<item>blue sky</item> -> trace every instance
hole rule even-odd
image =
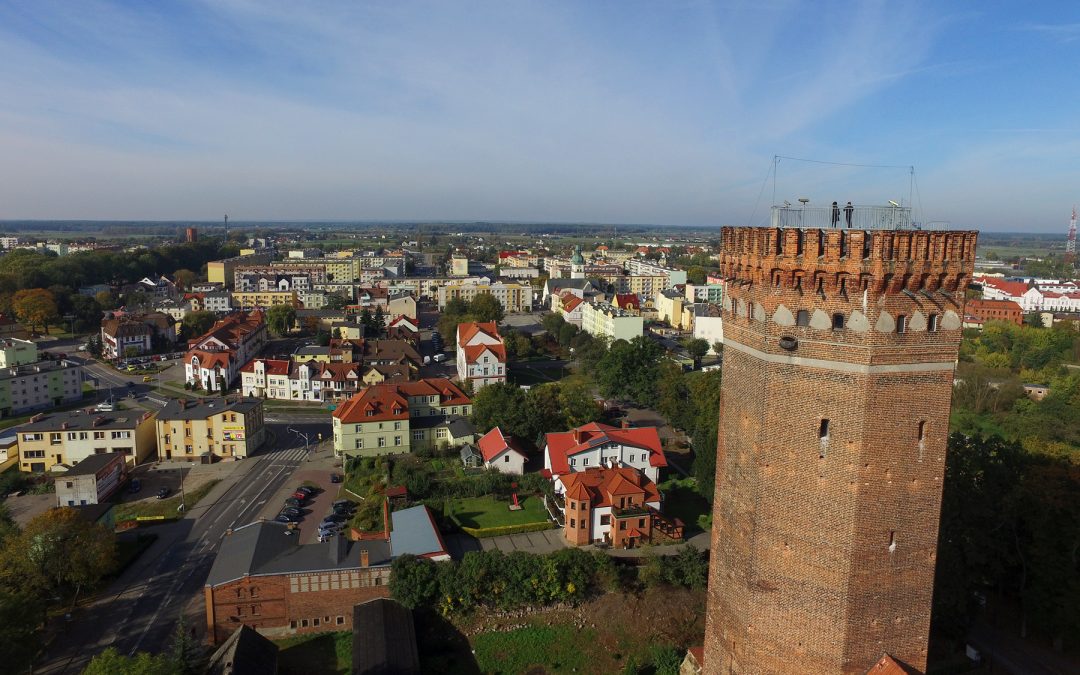
[[[713,225],[757,222],[772,198],[773,182],[766,179],[774,155],[873,165],[915,165],[922,218],[990,230],[1064,231],[1070,210],[1080,199],[1080,8],[1076,3],[944,2],[575,2],[257,2],[245,0],[194,2],[0,2],[0,219],[218,219],[227,212],[233,220],[336,219],[512,220]],[[871,203],[910,199],[909,171],[820,165],[781,160],[776,179],[777,199]]]

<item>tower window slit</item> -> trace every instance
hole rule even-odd
[[[796,325],[803,327],[809,326],[809,312],[806,310],[798,310],[796,314]]]
[[[899,315],[896,320],[896,331],[898,334],[902,334],[906,332],[908,319],[905,315]]]
[[[829,440],[830,427],[830,423],[829,419],[821,419],[819,423],[819,442],[820,446],[819,451],[819,458],[824,458],[827,452]]]

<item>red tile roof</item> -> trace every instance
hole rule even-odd
[[[254,373],[256,362],[263,362],[266,375],[288,375],[290,368],[290,361],[286,360],[264,359],[252,359],[242,367],[240,372],[245,373]]]
[[[546,444],[553,475],[561,475],[570,473],[568,458],[572,455],[609,442],[619,443],[648,450],[650,455],[650,466],[657,467],[668,466],[656,427],[619,428],[594,422],[567,432],[550,433],[546,435]]]
[[[978,277],[974,280],[986,286],[989,286],[1002,291],[1013,297],[1018,297],[1023,295],[1029,288],[1026,283],[1017,281],[1007,281],[1003,279],[988,277]]]
[[[636,294],[616,294],[615,299],[616,300],[615,305],[620,308],[625,309],[629,307],[636,309],[640,309],[640,300]]]
[[[483,344],[462,347],[463,349],[467,363],[475,363],[485,351],[491,351],[499,363],[507,363],[507,356],[504,344]]]
[[[632,467],[603,468],[598,467],[591,467],[583,471],[560,477],[564,487],[564,494],[571,499],[580,500],[588,499],[594,508],[616,505],[615,497],[625,497],[629,495],[642,495],[641,503],[659,502],[660,496],[658,488],[650,479]]]
[[[468,322],[458,324],[457,331],[457,344],[466,345],[479,333],[483,333],[498,340],[502,339],[498,331],[498,327],[496,322],[492,321],[490,322]]]
[[[524,458],[525,454],[511,437],[504,436],[499,427],[495,427],[482,437],[479,440],[477,444],[485,462],[491,462],[505,451],[510,451],[515,452]]]
[[[408,397],[439,395],[438,406],[470,405],[471,401],[462,390],[445,378],[428,378],[412,382],[388,382],[365,387],[358,392],[333,412],[333,416],[343,423],[360,423],[376,421],[409,419]]]
[[[564,292],[560,297],[563,311],[568,312],[574,311],[583,301],[583,299],[576,296],[569,292]]]

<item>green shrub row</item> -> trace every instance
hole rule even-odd
[[[484,528],[474,528],[461,526],[461,530],[470,535],[478,538],[482,538],[547,530],[553,527],[552,523],[546,521],[542,522]]]

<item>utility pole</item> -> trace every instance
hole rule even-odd
[[[305,459],[309,453],[310,434],[302,432],[298,430],[293,429],[292,427],[288,427],[287,430],[302,438],[305,443]]]

